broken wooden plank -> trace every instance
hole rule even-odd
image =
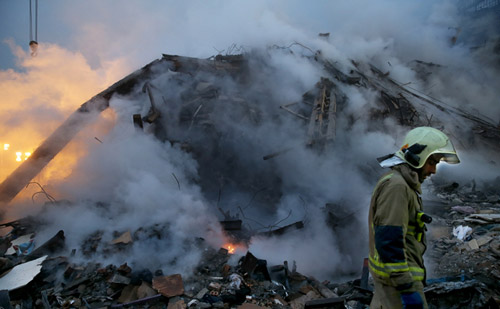
[[[125,303],[121,304],[116,304],[111,306],[111,308],[115,308],[132,307],[159,300],[163,298],[164,296],[160,294],[158,294],[156,295],[150,296]]]
[[[303,221],[297,221],[297,222],[290,224],[286,226],[269,231],[259,233],[259,235],[272,236],[278,236],[290,231],[301,229],[305,226],[304,225]]]
[[[337,99],[335,94],[330,94],[328,110],[328,117],[327,115],[328,121],[327,128],[325,136],[327,140],[334,140],[336,136],[336,127],[337,105]]]
[[[313,140],[319,137],[320,132],[320,128],[322,124],[322,117],[324,109],[325,99],[325,93],[326,89],[323,85],[319,90],[319,95],[316,97],[310,118],[309,119],[309,125],[307,134],[310,140]]]
[[[281,105],[280,108],[283,109],[288,112],[304,120],[309,120],[309,118],[293,111],[287,107],[283,105]]]
[[[263,160],[267,160],[275,157],[288,152],[289,151],[293,149],[294,148],[288,148],[281,150],[268,155],[265,155],[263,158]]]

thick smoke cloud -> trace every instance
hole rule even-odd
[[[255,255],[272,263],[295,260],[299,270],[322,279],[339,273],[359,270],[366,251],[366,214],[375,175],[384,172],[374,164],[374,158],[395,151],[406,132],[389,118],[379,125],[395,128],[390,132],[369,132],[369,110],[374,106],[377,94],[369,90],[344,85],[341,89],[349,99],[344,111],[351,118],[338,120],[338,133],[335,150],[321,154],[313,152],[302,143],[305,134],[294,118],[279,111],[279,105],[300,101],[303,93],[311,89],[322,75],[320,68],[298,55],[311,56],[318,50],[346,72],[353,68],[352,60],[375,65],[395,79],[441,100],[449,105],[488,115],[495,124],[500,120],[500,108],[497,101],[498,70],[483,65],[490,60],[478,54],[472,54],[465,44],[450,45],[450,27],[457,27],[460,15],[451,1],[385,1],[316,1],[312,4],[301,1],[201,1],[183,2],[165,1],[131,2],[123,6],[120,1],[61,3],[52,12],[73,34],[65,47],[41,42],[38,57],[32,58],[13,41],[9,43],[18,62],[18,69],[0,71],[0,90],[7,94],[0,111],[5,120],[0,130],[8,140],[24,141],[22,149],[34,148],[70,113],[93,95],[128,73],[165,53],[205,58],[218,53],[231,54],[274,47],[266,56],[267,71],[260,72],[245,94],[265,114],[280,114],[279,124],[267,118],[257,128],[248,123],[233,122],[224,114],[217,122],[225,131],[240,135],[247,143],[240,150],[240,161],[256,168],[252,173],[266,172],[271,169],[281,177],[278,185],[282,193],[274,208],[264,209],[248,192],[224,191],[222,205],[215,204],[216,197],[203,191],[199,185],[203,169],[193,157],[181,150],[179,145],[164,143],[147,134],[137,132],[131,125],[130,114],[145,113],[149,107],[147,96],[111,99],[111,110],[90,128],[81,133],[69,147],[37,178],[58,199],[71,200],[72,205],[49,208],[38,215],[52,223],[36,236],[47,239],[60,229],[66,230],[69,248],[78,248],[85,238],[97,230],[103,231],[103,241],[112,241],[115,232],[131,231],[167,223],[158,243],[145,236],[133,246],[129,262],[144,267],[167,267],[167,272],[179,269],[184,273],[198,261],[200,255],[190,242],[200,236],[219,247],[225,240],[217,223],[220,218],[215,205],[235,211],[234,207],[252,202],[244,213],[267,226],[286,218],[282,225],[305,219],[308,228],[279,239],[258,237],[251,240],[250,249]],[[333,231],[325,224],[323,208],[327,202],[342,205],[350,215],[347,226]],[[414,59],[440,64],[441,68],[424,83],[410,66]],[[40,207],[31,205],[30,193],[9,210],[8,216],[36,213]],[[173,100],[181,89],[170,82],[170,74],[153,80],[153,85],[160,88],[167,84]],[[279,150],[292,148],[272,162],[263,162],[262,156]],[[99,258],[118,263],[126,261],[124,256],[109,256],[101,249]],[[480,170],[466,162],[468,175],[459,177],[482,177]],[[229,94],[233,85],[231,80],[216,80],[218,86]],[[321,33],[331,32],[328,39],[317,37]],[[467,153],[462,160],[469,161]]]

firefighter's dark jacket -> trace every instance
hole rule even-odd
[[[423,213],[421,197],[421,189],[418,175],[406,163],[391,167],[391,171],[380,178],[373,192],[369,212],[369,243],[370,247],[369,260],[370,271],[374,279],[384,284],[395,287],[399,290],[412,291],[413,282],[425,280],[425,271],[423,257],[426,248],[424,231],[425,227],[423,223],[419,221],[419,214]]]

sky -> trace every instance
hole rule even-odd
[[[393,78],[441,99],[445,103],[487,116],[492,123],[500,123],[499,76],[488,54],[473,54],[463,39],[453,46],[450,42],[460,24],[459,13],[454,0],[390,0],[242,1],[142,1],[136,0],[38,1],[38,54],[32,58],[29,51],[29,0],[0,0],[0,117],[0,145],[9,142],[10,149],[2,152],[1,179],[17,166],[14,153],[19,152],[22,159],[50,134],[77,108],[93,96],[135,70],[161,57],[162,53],[204,58],[219,54],[235,54],[257,48],[292,46],[299,54],[319,50],[348,69],[352,59],[373,64],[390,72]],[[210,234],[217,230],[217,220],[196,183],[199,167],[193,158],[176,148],[147,136],[135,134],[129,120],[129,114],[144,110],[143,102],[127,98],[113,98],[110,109],[73,140],[35,180],[42,185],[58,199],[69,199],[82,202],[61,212],[59,208],[48,209],[44,216],[54,224],[40,234],[48,238],[60,229],[67,231],[68,243],[77,246],[88,234],[103,226],[108,228],[105,240],[111,240],[114,231],[135,228],[163,220],[172,223],[165,235],[174,235],[170,242],[183,250],[174,253],[149,242],[138,243],[134,248],[137,260],[150,261],[157,259],[174,260],[187,257],[195,263],[198,257],[182,246],[183,241],[199,234]],[[375,148],[382,156],[395,148],[404,131],[394,124],[394,131],[380,134],[367,133],[363,121],[359,121],[351,133],[356,142],[344,138],[350,150],[329,160],[300,149],[279,159],[283,165],[276,168],[284,175],[283,187],[287,189],[275,214],[277,219],[285,217],[291,204],[295,209],[295,219],[300,219],[303,209],[301,196],[294,191],[308,189],[318,205],[337,195],[365,206],[371,187],[360,175],[351,173],[353,151],[362,165],[372,159]],[[343,269],[339,260],[352,258],[339,252],[337,243],[342,240],[317,228],[290,237],[289,241],[266,239],[254,243],[253,250],[262,255],[274,248],[286,255],[295,255],[299,265],[316,274],[325,273],[323,268],[315,268],[330,256],[337,259],[336,268]],[[258,86],[281,88],[273,102],[299,100],[304,92],[314,86],[320,76],[317,69],[298,57],[277,53],[268,60],[270,70],[264,79],[255,83],[255,97],[258,98]],[[363,120],[374,101],[375,93],[349,87],[344,89],[351,99],[346,111]],[[472,176],[494,177],[491,167],[483,164],[490,159],[477,154],[463,153],[463,166]],[[408,64],[415,59],[441,65],[442,69],[425,84],[420,83]],[[9,211],[11,215],[30,214],[42,208],[43,196],[31,197],[37,188],[29,192]],[[292,127],[283,137],[267,133],[276,127],[262,126],[257,136],[270,135],[266,145],[293,138],[296,133]],[[113,206],[110,214],[86,199],[109,203]],[[283,261],[283,255],[266,256],[271,261]],[[328,42],[318,37],[318,33],[331,33]],[[244,130],[237,124],[229,123],[228,130]],[[255,149],[249,148],[245,156],[256,158]],[[331,178],[340,169],[343,177]],[[315,237],[323,241],[308,242]],[[323,243],[333,244],[324,249]],[[320,252],[314,257],[307,253]],[[321,167],[316,174],[309,173]],[[176,206],[157,207],[164,204]]]
[[[99,66],[102,61],[125,57],[138,66],[164,53],[198,56],[208,56],[228,48],[232,45],[251,45],[257,40],[264,41],[268,39],[290,41],[292,32],[303,31],[308,35],[326,32],[346,31],[350,33],[363,32],[368,35],[391,37],[406,34],[417,35],[421,30],[415,22],[421,16],[428,16],[434,2],[426,1],[415,4],[410,1],[383,1],[377,4],[366,1],[330,1],[320,0],[311,5],[302,1],[185,1],[181,2],[175,1],[101,1],[69,2],[60,0],[50,1],[40,0],[38,4],[38,43],[56,44],[70,51],[80,51],[93,66]],[[29,1],[0,0],[0,38],[1,42],[0,57],[0,69],[14,68],[16,62],[5,40],[12,40],[15,45],[27,49],[30,38]],[[414,19],[409,21],[406,17],[410,11]],[[359,19],[365,19],[366,23],[358,23]],[[284,32],[286,27],[291,32]]]

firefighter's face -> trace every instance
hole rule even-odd
[[[439,163],[442,156],[443,155],[439,155],[435,154],[429,157],[426,162],[420,170],[419,172],[419,176],[420,182],[422,182],[429,176],[436,173],[437,164]]]

